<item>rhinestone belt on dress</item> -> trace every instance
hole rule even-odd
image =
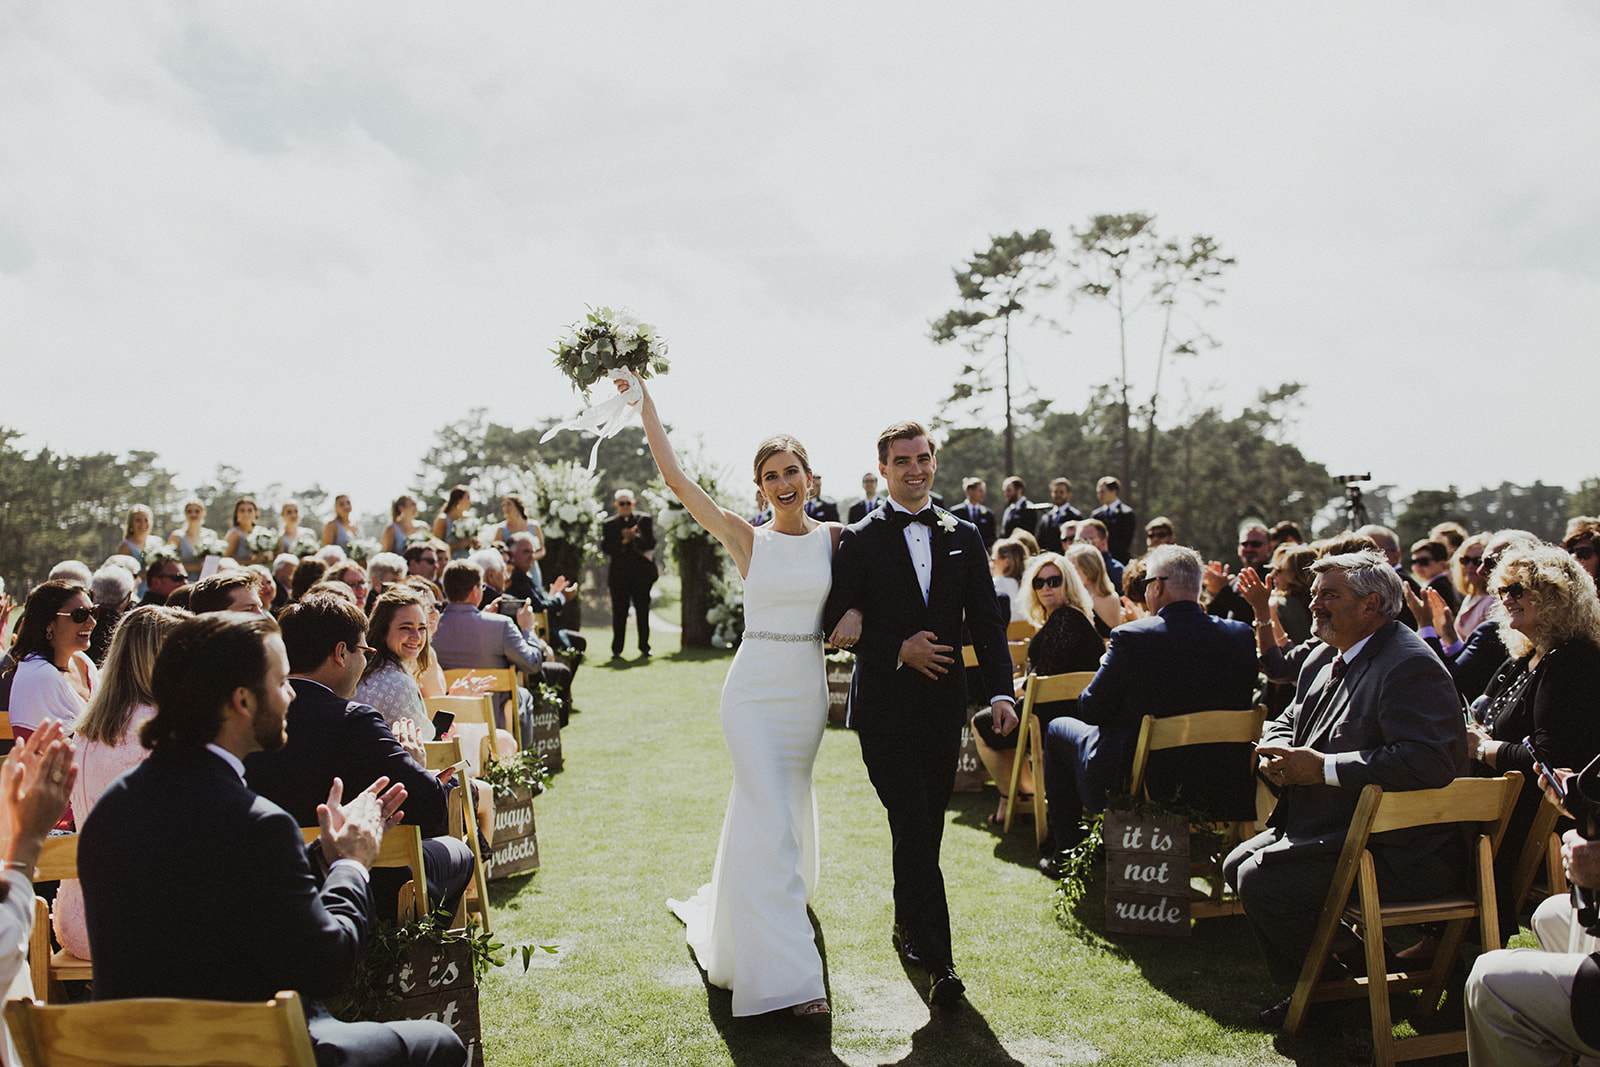
[[[803,634],[783,633],[764,631],[746,631],[742,634],[744,639],[766,640],[784,642],[822,642],[826,636],[820,632]]]

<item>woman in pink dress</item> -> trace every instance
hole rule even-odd
[[[156,656],[167,635],[192,614],[182,609],[144,605],[124,615],[116,628],[101,675],[101,683],[76,725],[78,777],[71,792],[71,811],[80,826],[106,787],[149,755],[138,739],[141,725],[155,713],[149,684]],[[60,945],[80,959],[90,959],[81,889],[77,880],[62,880],[53,913],[53,926]]]

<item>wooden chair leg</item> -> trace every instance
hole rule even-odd
[[[1017,731],[1017,746],[1013,754],[1013,765],[1007,794],[1005,798],[1006,812],[1003,827],[1003,833],[1009,833],[1018,812],[1018,792],[1020,787],[1021,769],[1027,757],[1029,736],[1028,725],[1031,720],[1030,710],[1025,702],[1021,716],[1022,720]],[[1036,779],[1035,784],[1035,815],[1037,820],[1039,807],[1037,801],[1042,792],[1040,784]]]
[[[1560,838],[1556,833],[1550,833],[1548,840],[1546,854],[1546,866],[1547,884],[1550,895],[1562,895],[1569,891],[1560,852]]]
[[[1305,1020],[1317,986],[1330,954],[1334,937],[1339,925],[1339,917],[1343,910],[1342,902],[1338,909],[1325,909],[1295,985],[1288,1014],[1283,1029],[1290,1033],[1297,1033]]]
[[[1358,888],[1361,904],[1361,918],[1367,968],[1367,986],[1374,1051],[1373,1062],[1376,1067],[1391,1067],[1395,1062],[1395,1053],[1384,947],[1383,929],[1374,866],[1370,853],[1363,851],[1358,878]]]
[[[1030,741],[1032,746],[1031,767],[1035,788],[1033,809],[1036,829],[1036,847],[1042,846],[1049,832],[1047,800],[1044,787],[1043,754],[1043,739],[1039,719],[1032,716],[1029,726]]]

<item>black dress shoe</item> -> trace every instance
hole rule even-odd
[[[930,1006],[943,1009],[954,1008],[964,997],[965,985],[952,967],[946,966],[931,973],[933,978],[929,996]]]
[[[1038,860],[1038,867],[1041,873],[1050,878],[1059,880],[1064,877],[1065,854],[1052,852]]]
[[[1288,1016],[1292,1000],[1292,994],[1271,1006],[1262,1010],[1258,1014],[1258,1019],[1261,1025],[1270,1030],[1281,1030]]]
[[[892,929],[891,938],[891,943],[902,960],[909,964],[919,967],[923,965],[921,953],[908,932],[900,924],[895,924]]]

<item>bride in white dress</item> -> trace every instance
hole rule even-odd
[[[818,877],[817,814],[811,774],[826,720],[827,698],[821,628],[822,608],[831,584],[831,560],[842,526],[817,522],[803,513],[811,476],[803,445],[783,434],[760,445],[755,460],[756,483],[773,508],[773,521],[759,529],[721,507],[681,470],[647,390],[640,408],[650,447],[666,483],[691,514],[728,549],[745,581],[746,630],[722,692],[722,728],[734,765],[734,781],[711,880],[688,900],[667,902],[686,927],[686,938],[712,985],[733,990],[733,1016],[751,1016],[789,1007],[797,1015],[828,1015],[821,961],[806,908]],[[832,636],[836,643],[851,645],[859,634],[860,614],[851,612]]]

